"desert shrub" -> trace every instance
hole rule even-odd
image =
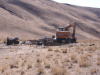
[[[42,63],[42,60],[39,58],[38,57],[36,62],[38,63]]]
[[[97,70],[98,69],[94,68],[90,70],[90,73],[93,74],[97,72]]]
[[[69,75],[69,73],[68,73],[66,68],[59,67],[55,66],[52,66],[51,69],[53,75]]]
[[[80,67],[89,67],[91,64],[92,63],[88,60],[84,61],[80,61],[79,64]]]
[[[55,52],[59,52],[59,50],[57,49],[55,50],[53,51]]]
[[[100,57],[98,57],[97,60],[97,65],[100,66]]]
[[[32,65],[30,64],[28,64],[27,69],[33,68],[32,67]]]
[[[48,48],[48,51],[53,51],[53,49],[52,48]]]
[[[79,66],[82,67],[89,67],[91,64],[90,58],[88,57],[86,56],[88,55],[84,55],[80,56]]]
[[[10,69],[17,68],[18,68],[18,65],[10,64]]]
[[[77,63],[77,55],[73,54],[72,53],[71,58],[72,62]]]
[[[1,66],[1,72],[3,73],[9,66],[10,65],[5,65],[7,64]]]
[[[36,75],[43,75],[45,73],[44,68],[40,67],[37,69],[38,74]]]
[[[22,70],[20,75],[25,75],[25,71]]]
[[[46,61],[44,62],[45,68],[50,68],[50,61]]]
[[[62,53],[67,53],[67,49],[62,49]]]

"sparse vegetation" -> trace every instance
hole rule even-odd
[[[22,70],[20,75],[25,75],[25,71]]]
[[[69,73],[68,73],[66,68],[56,67],[58,66],[53,66],[51,67],[52,73],[54,75],[69,75]]]
[[[59,52],[59,50],[57,49],[55,50],[53,51],[55,52]]]
[[[93,74],[97,72],[97,70],[98,69],[94,68],[90,70],[90,73]]]
[[[79,64],[80,67],[89,67],[91,64],[91,62],[87,60],[88,61],[80,61]]]
[[[27,69],[33,68],[32,67],[32,65],[30,64],[29,63]]]
[[[74,44],[72,47],[66,46],[50,47],[45,47],[47,48],[40,47],[34,48],[34,52],[31,52],[33,51],[33,47],[27,46],[23,46],[26,47],[27,51],[22,48],[24,50],[11,49],[13,50],[17,50],[16,54],[14,56],[15,51],[12,51],[12,53],[10,48],[8,53],[10,53],[14,54],[9,56],[7,55],[1,58],[4,58],[2,59],[1,59],[0,63],[2,63],[3,65],[0,64],[0,75],[14,75],[12,74],[19,75],[17,74],[23,75],[27,75],[31,74],[36,75],[67,75],[72,75],[71,73],[72,72],[76,73],[74,74],[73,75],[82,75],[86,73],[86,69],[88,71],[87,75],[90,74],[92,75],[99,72],[100,62],[99,51],[100,53],[99,45],[100,45],[98,41],[96,43],[94,47],[94,45],[92,46],[87,45],[87,41],[84,41],[86,42],[82,44],[77,46],[77,43],[75,47]],[[22,46],[18,46],[16,47],[21,47]],[[91,43],[93,42],[92,40]],[[21,48],[17,48],[19,49]],[[21,52],[22,50],[22,54]],[[98,71],[97,69],[98,67]],[[32,50],[31,49],[32,47]]]
[[[48,48],[48,51],[53,51],[53,49],[52,48]]]
[[[41,67],[40,66],[37,70],[38,74],[36,75],[43,75],[45,73],[43,68]]]
[[[67,53],[67,49],[62,49],[63,54],[64,53]]]
[[[18,68],[18,66],[14,64],[10,64],[10,69],[17,68]]]
[[[100,57],[98,57],[97,60],[97,65],[100,66]]]
[[[0,70],[2,73],[6,71],[5,70],[10,66],[8,65],[2,65],[1,68],[1,70]]]
[[[72,53],[71,58],[72,62],[77,63],[77,55],[73,54]]]
[[[91,65],[91,61],[90,61],[89,57],[85,56],[87,55],[82,55],[79,62],[79,66],[82,67],[89,67]]]

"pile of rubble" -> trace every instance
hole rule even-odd
[[[51,46],[57,46],[66,44],[68,44],[64,42],[60,43],[59,43],[55,40],[51,38],[47,38],[45,39],[33,40],[28,40],[30,41],[32,45],[38,45]]]
[[[14,39],[7,37],[7,41],[6,44],[8,45],[19,44],[32,45],[38,45],[51,46],[56,46],[68,44],[67,42],[66,44],[66,41],[61,42],[57,42],[57,39],[51,38],[46,38],[35,40],[31,40],[23,41],[19,41],[19,39],[20,38],[16,37]],[[20,44],[20,42],[21,42],[21,43]]]

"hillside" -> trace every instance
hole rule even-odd
[[[78,23],[76,33],[77,38],[82,39],[99,39],[100,35],[100,9],[98,8],[81,7],[68,4],[62,4],[55,2],[51,0],[0,0],[0,39],[2,39],[8,37],[13,37],[17,36],[22,39],[34,39],[43,38],[45,36],[52,37],[50,36],[54,35],[57,29],[57,28],[62,27],[66,27],[68,23],[76,22]]]

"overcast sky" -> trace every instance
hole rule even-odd
[[[77,5],[81,6],[94,7],[100,8],[100,0],[53,0],[61,3],[65,3]]]

